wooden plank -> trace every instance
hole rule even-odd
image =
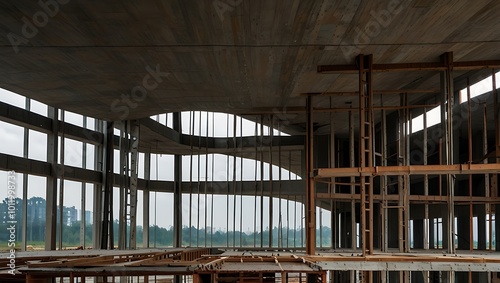
[[[359,200],[361,194],[337,193],[333,194],[325,193],[317,193],[317,199],[332,199],[341,201],[342,200],[348,201],[353,200]],[[409,200],[413,203],[421,202],[425,203],[433,202],[431,203],[442,202],[447,202],[447,196],[425,195],[410,195]],[[475,203],[500,203],[500,197],[492,197],[472,196],[472,202]],[[455,196],[455,202],[460,203],[468,203],[471,199],[470,197],[466,196]],[[395,194],[390,194],[385,197],[386,201],[391,201],[395,202],[399,200],[399,196]],[[382,202],[384,196],[377,194],[373,195],[374,201]],[[388,208],[392,207],[396,208],[398,206],[389,206]]]
[[[500,173],[500,164],[495,163],[493,164],[465,164],[443,165],[421,165],[399,166],[377,166],[373,167],[335,168],[320,168],[315,171],[316,174],[315,178],[347,177],[350,176],[366,176],[370,175],[377,176],[390,176],[413,175],[434,175],[457,174],[482,174],[491,173],[496,174]]]
[[[420,63],[402,63],[380,64],[373,64],[373,72],[387,72],[410,71],[445,71],[448,67],[442,62],[424,62]],[[456,70],[472,70],[490,68],[496,68],[500,67],[500,60],[485,60],[481,61],[454,62],[452,67]],[[357,66],[353,65],[319,65],[316,72],[325,74],[332,73],[355,73],[359,70]]]
[[[417,94],[422,93],[426,94],[431,93],[439,93],[439,89],[387,89],[385,90],[375,90],[374,89],[373,94],[400,94],[404,93],[411,94]],[[334,92],[328,91],[326,92],[303,93],[300,95],[305,96],[309,95],[318,96],[358,96],[360,92],[356,91],[340,91]]]

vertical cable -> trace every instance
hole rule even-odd
[[[190,142],[190,183],[189,204],[189,246],[193,245],[192,244],[192,204],[193,182],[193,145],[194,125],[195,121],[194,116],[194,112],[190,110],[189,124],[190,124],[189,128]]]
[[[211,247],[213,247],[213,237],[214,217],[214,159],[215,155],[212,152],[212,159],[211,178],[212,189],[211,200]],[[215,114],[216,113],[212,112],[212,137],[215,137],[215,121],[214,123],[215,118]]]
[[[293,244],[295,250],[296,247],[296,242],[297,226],[297,195],[295,195],[294,200],[294,246]]]
[[[59,240],[58,244],[59,250],[62,250],[63,225],[64,205],[63,207],[64,201],[64,178],[65,156],[65,131],[64,126],[65,122],[65,111],[61,110],[61,135],[60,158],[60,162],[62,169],[62,174],[59,180],[59,209],[60,212],[59,217]],[[58,120],[53,122],[58,123]],[[113,222],[112,218],[110,221]]]
[[[301,236],[301,247],[304,247],[304,232],[305,234],[304,226],[305,218],[304,214],[305,202],[304,196],[302,196],[301,199],[301,204],[302,202],[301,209],[301,222],[300,226]]]
[[[240,246],[242,246],[242,242],[243,224],[243,172],[243,119],[244,118],[240,117],[240,150],[241,154],[240,159],[240,223],[239,240]]]
[[[260,247],[263,247],[264,243],[263,241],[264,239],[263,235],[264,233],[264,215],[263,211],[264,203],[264,190],[263,186],[264,172],[263,151],[263,134],[264,130],[263,121],[263,115],[261,115],[260,120],[260,188],[261,192],[260,201],[260,216],[261,220],[260,227]]]
[[[258,188],[257,181],[257,169],[258,151],[257,146],[258,140],[258,128],[257,117],[256,117],[254,133],[255,141],[255,149],[254,170],[254,228],[253,232],[254,238],[254,248],[256,247],[256,243],[257,225],[257,192]]]
[[[154,237],[154,246],[156,249],[157,237],[156,239],[157,231],[157,226],[158,228],[157,221],[157,191],[155,191],[155,203],[154,208],[155,206],[154,213],[155,222]],[[156,180],[158,180],[159,169],[158,168],[159,163],[158,158],[158,140],[156,143],[156,155],[155,153],[156,159],[156,164],[155,168]]]
[[[287,200],[287,249],[289,246],[289,242],[288,237],[289,239],[290,224],[290,220],[289,213],[290,215],[289,205],[290,197],[288,197]],[[292,166],[292,161],[291,155],[292,157],[292,152],[290,151],[288,151],[289,159],[288,157],[289,167],[288,176],[288,180],[291,184],[292,178],[291,174]],[[295,232],[294,233],[295,235]]]
[[[278,132],[278,171],[279,169],[278,176],[278,180],[279,184],[278,189],[278,197],[279,205],[278,209],[279,213],[278,232],[278,248],[280,248],[283,246],[283,242],[282,211],[282,197],[281,193],[282,185],[282,173],[281,152],[281,136],[280,125],[280,121],[279,119],[277,120],[278,126],[277,124]]]
[[[233,190],[233,247],[235,247],[236,225],[236,188],[237,184],[236,183],[236,164],[237,162],[236,157],[237,151],[236,153],[237,146],[236,142],[237,132],[237,119],[236,115],[233,115],[233,174],[232,178]]]
[[[226,184],[227,186],[226,203],[226,246],[229,247],[229,195],[230,191],[229,186],[229,153],[228,155],[229,150],[229,146],[227,143],[226,150]],[[226,114],[226,140],[229,140],[229,114]]]
[[[272,147],[274,132],[274,126],[273,122],[274,120],[273,115],[270,115],[269,118],[268,135],[269,133],[269,247],[272,247],[273,243],[273,206],[274,202],[273,191],[273,145]]]
[[[201,116],[201,111],[199,111],[198,136],[198,150],[197,179],[198,183],[197,190],[197,221],[196,236],[197,234],[196,241],[196,246],[199,247],[199,241],[200,221],[200,203],[201,181],[200,175],[201,171],[201,139],[202,135],[201,130],[202,121]]]
[[[208,176],[208,148],[209,128],[209,113],[207,110],[206,115],[206,142],[205,146],[206,150],[205,165],[205,186],[204,193],[205,203],[204,207],[205,211],[205,223],[204,234],[205,240],[204,238],[205,247],[207,247],[207,221],[208,217],[207,198]]]

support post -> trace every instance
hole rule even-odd
[[[349,163],[350,167],[355,168],[355,142],[354,127],[353,112],[349,111]],[[350,245],[351,249],[355,250],[357,247],[357,237],[356,220],[356,216],[355,201],[353,198],[351,201],[351,206],[350,221],[351,223],[350,228],[350,232],[346,231],[346,235],[348,232],[351,235],[350,240],[351,240]],[[350,191],[351,195],[355,195],[355,178],[353,175],[350,179]],[[355,272],[351,271],[351,279],[354,280],[354,273]]]
[[[174,158],[174,243],[174,247],[182,247],[182,193],[181,189],[182,181],[182,155],[175,155]],[[173,114],[173,126],[175,131],[181,133],[181,113],[177,112]],[[202,182],[199,179],[198,182]]]
[[[312,96],[308,96],[306,102],[307,115],[306,134],[306,181],[307,179],[306,188],[306,254],[311,255],[315,255],[316,243],[316,227],[315,204],[315,192],[313,172],[313,134],[314,136],[313,127],[313,115]]]
[[[103,198],[101,238],[101,249],[114,249],[113,224],[113,208],[112,204],[113,192],[113,182],[114,174],[113,170],[114,138],[114,122],[106,122],[105,130],[104,151],[103,178],[104,176],[103,185],[104,183]]]
[[[28,174],[23,173],[23,179],[22,202],[22,237],[21,250],[26,252],[27,238],[27,227],[28,229],[27,221],[28,203],[27,205],[28,199]],[[23,158],[28,159],[29,133],[29,128],[24,128],[23,151]],[[25,102],[25,109],[29,111],[30,109],[30,99],[26,97]]]
[[[86,226],[87,222],[86,215],[86,183],[82,181],[81,188],[81,210],[80,215],[81,219],[80,224],[80,246],[83,248],[87,247],[86,246],[85,242]],[[82,144],[82,168],[86,168],[87,164],[87,145],[84,141]],[[84,115],[83,118],[83,128],[87,128],[87,119]]]
[[[442,59],[446,67],[446,68],[441,74],[442,103],[441,116],[441,122],[443,126],[443,144],[444,148],[443,157],[443,163],[447,165],[453,164],[453,120],[452,122],[453,114],[453,73],[452,75],[453,67],[453,53],[449,52],[443,54]],[[455,253],[454,234],[454,176],[451,174],[446,174],[446,185],[448,200],[447,229],[447,236],[448,240],[447,253]]]
[[[122,121],[115,124],[119,130],[120,133],[119,138],[119,143],[118,147],[119,151],[119,207],[118,240],[118,249],[122,250],[126,249],[127,243],[127,231],[128,213],[127,209],[128,207],[128,203],[129,175],[128,176],[129,169],[129,164],[128,160],[129,154],[129,121]]]
[[[47,177],[46,194],[46,215],[45,238],[45,250],[56,250],[56,237],[57,193],[57,177],[58,137],[58,109],[48,106],[48,116],[51,120],[52,124],[52,131],[48,134],[47,145],[47,161],[51,166],[51,175]]]
[[[130,224],[130,228],[129,249],[136,249],[136,234],[137,212],[137,196],[138,174],[138,155],[139,139],[140,139],[139,132],[140,132],[138,120],[130,121],[130,140],[131,149],[130,147],[131,154],[130,171],[129,194],[129,204]]]
[[[103,180],[98,184],[94,184],[94,193],[93,212],[93,216],[92,249],[99,249],[101,246],[101,233],[102,223],[103,194],[103,190],[105,178],[103,176]],[[105,144],[103,140],[100,140],[101,144],[95,147],[94,158],[94,169],[101,172],[102,176],[106,175],[105,174],[104,168],[104,148]],[[95,130],[99,132],[104,132],[103,122],[96,119],[95,122]]]

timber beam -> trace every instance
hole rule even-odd
[[[390,176],[413,175],[430,175],[463,174],[500,174],[500,164],[495,163],[493,164],[465,164],[443,165],[421,165],[399,166],[376,166],[370,167],[336,168],[320,168],[315,171],[315,179],[322,178],[342,177],[355,176]]]
[[[425,62],[423,63],[403,63],[381,64],[373,64],[372,71],[375,72],[383,72],[406,71],[445,71],[447,68],[445,62]],[[475,61],[453,62],[453,70],[470,70],[494,68],[500,68],[500,60],[484,60],[482,61]],[[325,74],[332,73],[350,73],[354,74],[359,72],[359,67],[353,64],[351,65],[319,65],[316,72]]]
[[[430,195],[409,195],[408,198],[411,203],[446,203],[448,196]],[[330,193],[316,193],[317,199],[333,199],[337,201],[342,201],[360,200],[360,194],[340,193],[328,194]],[[493,197],[473,196],[472,198],[468,196],[455,196],[455,202],[458,203],[462,202],[467,203],[471,202],[474,203],[500,203],[500,197]],[[399,195],[395,194],[389,194],[385,196],[385,201],[392,201],[397,202],[399,199]],[[382,202],[384,198],[381,194],[374,194],[373,197],[374,201],[378,202]]]

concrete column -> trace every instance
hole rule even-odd
[[[21,250],[26,252],[27,232],[27,215],[28,209],[27,205],[28,199],[28,174],[23,174],[23,178],[22,201],[22,239]],[[23,158],[28,159],[29,139],[29,128],[24,128],[23,151]],[[30,109],[30,99],[26,97],[25,102],[25,109],[29,111]]]
[[[316,245],[316,216],[315,193],[315,183],[312,175],[314,166],[313,162],[314,146],[313,110],[313,105],[312,96],[308,96],[306,103],[306,114],[307,118],[306,131],[306,144],[305,148],[306,154],[305,162],[306,166],[306,194],[305,205],[306,215],[305,219],[306,243],[306,254],[311,255],[315,255]]]
[[[103,177],[102,182],[98,184],[94,184],[94,191],[93,214],[93,234],[92,232],[93,249],[99,249],[101,246],[101,230],[102,226],[103,190],[103,185],[104,177],[105,173],[103,164],[104,160],[104,147],[103,140],[101,140],[99,145],[95,147],[94,158],[94,166],[95,170],[101,172]],[[103,134],[103,122],[96,119],[95,122],[95,130]]]
[[[52,129],[47,138],[47,161],[51,166],[51,175],[47,177],[46,194],[46,215],[45,238],[45,250],[56,250],[56,231],[57,199],[57,167],[58,159],[57,161],[58,153],[58,109],[48,106],[48,116],[52,121]]]
[[[114,138],[114,122],[106,122],[104,148],[103,177],[104,192],[103,197],[103,213],[101,235],[101,249],[114,249],[113,223],[113,192],[114,174],[113,170]]]
[[[182,247],[182,193],[181,189],[182,183],[182,155],[175,155],[174,158],[174,244],[173,242],[174,247]],[[180,133],[181,133],[181,113],[173,113],[173,129]]]

